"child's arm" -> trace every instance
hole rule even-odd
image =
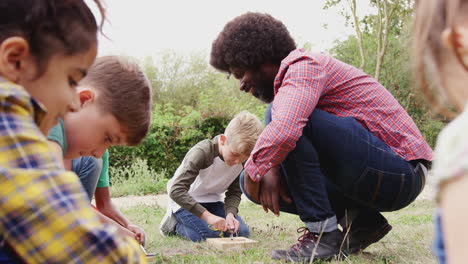
[[[122,226],[126,228],[128,228],[130,221],[120,212],[118,208],[115,207],[111,200],[109,187],[106,187],[102,188],[96,188],[96,190],[94,196],[96,204],[96,208],[103,214],[112,219],[118,223]]]
[[[199,217],[206,209],[196,201],[188,194],[191,184],[194,182],[198,175],[200,170],[207,168],[213,163],[213,158],[209,159],[212,155],[209,147],[209,143],[204,140],[196,145],[186,154],[180,166],[177,170],[173,178],[173,183],[169,191],[169,197],[184,209]]]
[[[228,229],[226,221],[227,220],[223,218],[215,215],[211,213],[207,210],[205,210],[200,217],[201,219],[205,220],[208,224],[212,226],[214,230],[226,231]]]
[[[239,182],[240,177],[237,177],[231,184],[228,188],[226,193],[225,200],[225,211],[226,215],[230,213],[231,213],[235,216],[236,216],[238,212],[238,208],[241,201],[241,197],[242,193]]]
[[[47,135],[48,140],[52,147],[56,151],[57,159],[61,162],[59,163],[63,163],[65,169],[67,170],[71,170],[71,160],[68,160],[64,159],[64,154],[66,147],[66,140],[64,128],[64,124],[62,119],[59,119],[59,123],[51,128]]]
[[[2,192],[0,207],[0,228],[3,238],[26,263],[43,263],[110,262],[120,259],[126,259],[132,263],[144,262],[144,256],[139,248],[138,243],[132,239],[118,236],[115,230],[104,226],[99,220],[96,213],[87,200],[78,178],[74,173],[66,172],[56,158],[53,150],[44,136],[37,127],[32,117],[37,115],[38,108],[31,105],[31,98],[24,94],[17,95],[23,90],[17,89],[16,93],[8,95],[0,94],[0,121],[3,125],[0,129],[0,145],[2,149],[0,161],[0,188]],[[3,86],[1,92],[7,93]]]
[[[103,214],[96,208],[96,212],[98,213],[98,216],[102,223],[108,224],[113,226],[117,228],[117,232],[121,235],[124,236],[128,236],[133,238],[139,242],[140,244],[144,245],[145,239],[144,231],[142,229],[138,229],[142,232],[136,232],[131,230],[132,226],[131,224],[127,227],[122,226],[121,224],[117,222],[113,219]]]
[[[242,193],[239,182],[240,177],[238,176],[231,184],[228,188],[226,193],[225,200],[225,208],[227,227],[235,232],[239,229],[240,225],[239,221],[234,217],[237,215]]]
[[[126,233],[130,232],[132,237],[136,239],[142,244],[144,245],[145,239],[145,232],[141,228],[137,226],[132,224],[120,211],[112,202],[110,196],[110,191],[109,187],[104,187],[102,188],[96,188],[94,196],[98,212],[107,217],[111,219],[113,223],[117,224],[121,229],[125,229],[127,231],[122,231],[122,233]]]
[[[194,182],[198,175],[200,170],[207,168],[212,165],[215,155],[214,149],[209,140],[204,140],[195,145],[186,155],[180,166],[177,170],[171,187],[169,193],[170,198],[178,204],[184,209],[201,218],[209,224],[213,225],[214,228],[225,231],[226,229],[225,219],[216,216],[207,211],[203,206],[193,199],[193,197],[188,194],[191,184]]]
[[[465,263],[468,257],[468,252],[465,247],[468,243],[468,230],[462,227],[465,225],[468,218],[468,203],[465,202],[468,200],[467,189],[468,191],[468,171],[456,179],[453,179],[444,186],[440,196],[440,201],[442,216],[443,238],[447,252],[447,263]]]

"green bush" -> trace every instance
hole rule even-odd
[[[446,124],[443,122],[439,120],[430,118],[423,118],[425,119],[421,119],[415,120],[415,121],[417,125],[427,142],[432,148],[434,148],[438,135],[442,129]]]
[[[227,78],[226,74],[217,72],[211,68],[203,55],[182,56],[174,53],[169,53],[164,55],[157,68],[149,58],[144,63],[144,67],[153,87],[154,101],[150,131],[144,141],[138,147],[110,147],[111,180],[117,172],[119,179],[140,179],[130,175],[132,169],[138,170],[137,174],[153,183],[155,177],[171,177],[190,148],[203,139],[208,139],[222,133],[229,122],[235,114],[243,110],[248,110],[262,119],[266,106],[250,95],[239,90],[239,82],[233,78]],[[408,54],[403,48],[401,39],[391,38],[388,53],[393,58],[387,60],[383,68],[381,81],[397,99],[413,118],[429,144],[433,147],[437,136],[444,123],[428,115],[429,110],[415,93],[410,88],[408,61]],[[351,37],[341,42],[337,42],[331,53],[347,63],[355,64],[358,59],[356,40]],[[154,192],[146,189],[138,192]],[[130,185],[130,181],[124,183]]]
[[[167,173],[166,177],[171,177],[190,148],[203,139],[208,139],[222,133],[230,120],[230,116],[205,116],[200,112],[195,110],[190,107],[185,107],[181,109],[174,108],[171,104],[165,105],[156,105],[153,114],[150,130],[145,140],[138,147],[114,147],[110,149],[110,161],[112,166],[123,167],[128,167],[136,157],[146,160],[151,169],[159,173]]]
[[[112,196],[139,195],[153,194],[163,192],[165,191],[167,180],[164,172],[157,173],[147,165],[147,161],[136,157],[128,166],[112,167],[108,168],[111,175]]]
[[[226,74],[215,71],[207,62],[205,54],[192,54],[188,56],[171,52],[165,52],[158,60],[158,68],[151,58],[147,58],[142,64],[152,84],[154,101],[150,131],[144,141],[138,147],[110,147],[110,162],[111,166],[122,169],[131,166],[135,159],[139,158],[146,161],[148,166],[156,173],[165,173],[167,177],[171,177],[190,148],[203,139],[208,139],[224,132],[225,127],[234,115],[243,110],[248,110],[261,118],[265,110],[266,106],[252,96],[239,90],[239,82],[233,78],[227,78]]]

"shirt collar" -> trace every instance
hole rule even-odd
[[[214,155],[212,156],[216,157],[220,157],[224,162],[224,160],[219,151],[219,139],[220,135],[218,135],[212,139],[213,144],[214,148]]]
[[[12,89],[16,91],[14,94],[18,95],[25,98],[29,98],[29,100],[33,109],[33,117],[35,122],[39,127],[45,116],[47,112],[45,106],[31,96],[25,89],[25,88],[6,79],[1,76],[0,77],[0,83],[6,83],[12,87]]]

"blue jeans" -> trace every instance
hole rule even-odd
[[[215,231],[209,228],[208,223],[204,220],[185,210],[181,208],[175,214],[178,222],[176,226],[176,234],[182,237],[184,237],[194,242],[199,242],[203,241],[207,238],[215,238],[220,237],[221,231]],[[215,215],[220,217],[225,218],[224,203],[222,202],[215,202],[213,203],[199,203],[204,207],[211,213]],[[248,227],[241,217],[237,214],[236,218],[240,223],[240,227],[238,231],[238,236],[248,237],[250,236],[250,232]],[[224,238],[231,234],[228,232],[224,232]]]
[[[16,263],[16,264],[20,263],[24,263],[21,259],[21,258],[17,256],[15,252],[9,247],[7,245],[4,245],[0,246],[0,264],[5,264]]]
[[[441,212],[439,208],[436,212],[434,219],[435,225],[433,248],[434,255],[438,258],[440,264],[445,264],[446,262],[445,248],[443,238],[443,233],[441,219]]]
[[[297,214],[311,231],[321,231],[313,229],[320,228],[326,232],[336,229],[337,220],[344,216],[346,211],[352,210],[358,214],[368,214],[370,218],[376,218],[380,211],[392,211],[400,209],[411,203],[423,189],[424,179],[417,172],[415,166],[397,155],[392,149],[366,129],[352,117],[339,117],[316,108],[309,118],[302,135],[296,143],[296,148],[290,152],[281,165],[282,180],[288,191],[294,203],[288,204],[281,200],[280,205],[281,211]],[[271,121],[271,104],[267,109],[264,120],[267,124]],[[314,223],[322,223],[326,220],[328,226],[314,226]],[[243,173],[240,180],[242,189],[245,194]]]
[[[87,194],[90,201],[92,200],[101,171],[102,165],[102,159],[98,159],[91,156],[85,157],[80,157],[76,159],[72,160],[72,171],[76,173],[80,179],[81,183]]]

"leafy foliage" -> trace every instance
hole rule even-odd
[[[139,158],[146,161],[150,168],[159,173],[165,172],[167,177],[171,177],[190,148],[203,139],[208,139],[222,133],[230,120],[234,115],[243,110],[248,110],[262,118],[266,106],[251,96],[238,90],[238,81],[228,78],[223,74],[214,71],[209,65],[201,54],[194,54],[186,56],[169,52],[162,55],[160,67],[155,66],[151,58],[144,59],[143,66],[149,79],[152,83],[155,103],[153,107],[151,127],[146,139],[137,147],[111,147],[110,152],[110,161],[112,165],[123,168],[131,166],[135,159]]]
[[[433,147],[435,143],[437,135],[443,127],[445,121],[431,115],[429,106],[426,105],[419,92],[412,89],[411,72],[410,65],[411,61],[409,47],[409,34],[412,9],[412,0],[399,0],[398,16],[395,16],[391,22],[391,33],[388,38],[386,57],[382,65],[379,82],[384,85],[410,115],[418,126],[427,142]],[[360,23],[364,26],[362,38],[363,42],[363,47],[367,60],[363,71],[367,73],[374,73],[376,66],[378,51],[375,28],[376,28],[376,20],[374,14],[367,14]],[[333,47],[328,51],[338,59],[352,65],[358,67],[361,62],[357,38],[353,34],[343,41],[336,41]],[[327,8],[339,4],[341,0],[327,1]]]
[[[199,141],[221,134],[229,121],[236,113],[246,109],[262,117],[266,106],[252,96],[238,90],[238,81],[214,70],[208,63],[206,53],[182,54],[168,51],[162,53],[156,58],[145,58],[141,64],[152,84],[154,104],[151,128],[147,137],[138,147],[111,147],[110,156],[112,166],[122,169],[132,166],[137,158],[146,162],[150,169],[157,173],[163,173],[170,178],[189,149]],[[400,4],[397,11],[399,15],[392,17],[390,34],[387,41],[386,58],[382,62],[379,81],[389,90],[416,122],[429,144],[433,147],[436,138],[445,121],[435,118],[429,114],[430,110],[423,102],[418,94],[411,89],[408,31],[412,8],[412,0],[397,0]],[[376,28],[376,15],[371,13],[363,16],[360,22],[362,26],[362,43],[367,61],[363,70],[372,74],[376,67],[378,52]],[[329,51],[337,58],[358,68],[362,59],[356,36],[350,36],[342,41],[337,41]],[[342,0],[326,0],[327,8],[336,5]],[[347,17],[352,26],[352,18],[342,9],[341,14]],[[304,48],[313,49],[312,43],[304,43]]]
[[[129,166],[115,167],[110,167],[109,169],[112,176],[112,196],[138,195],[154,194],[165,190],[167,179],[164,178],[165,172],[157,173],[147,165],[147,161],[137,158]]]

